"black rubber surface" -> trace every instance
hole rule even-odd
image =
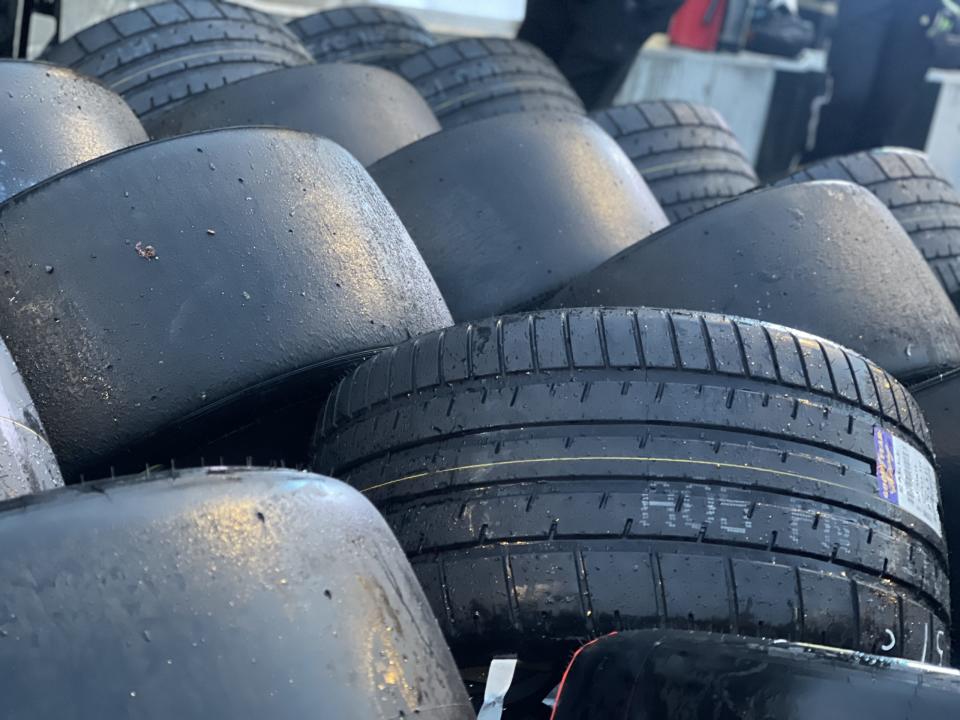
[[[302,473],[220,467],[143,476],[94,483],[0,504],[0,541],[8,551],[0,561],[0,580],[4,588],[0,626],[2,718],[302,718],[317,716],[355,720],[413,717],[465,720],[473,717],[449,652],[407,561],[382,518],[359,494],[335,480]],[[56,684],[37,683],[39,677],[57,678]]]
[[[0,202],[25,189],[55,174],[113,151],[146,141],[148,137],[136,117],[119,96],[99,84],[71,71],[44,63],[0,59]]]
[[[0,290],[7,299],[0,310],[0,325],[40,411],[68,481],[84,471],[88,479],[106,471],[177,459],[185,467],[192,449],[257,417],[267,422],[256,435],[272,454],[256,453],[245,436],[207,453],[206,459],[241,462],[250,454],[259,462],[303,460],[313,422],[283,409],[294,400],[319,404],[330,382],[366,352],[451,323],[442,298],[406,231],[368,175],[345,151],[327,140],[286,130],[241,127],[151,143],[120,152],[65,173],[0,206]],[[317,405],[306,405],[305,417],[316,417]]]
[[[738,141],[720,114],[710,107],[679,101],[648,101],[610,108],[590,114],[621,146],[640,172],[672,222],[678,221],[733,198],[758,186],[757,176]]]
[[[507,316],[452,328],[409,341],[363,364],[331,394],[318,430],[315,469],[336,474],[367,494],[384,513],[412,562],[461,665],[482,665],[493,653],[518,652],[523,660],[562,660],[555,643],[572,646],[587,637],[630,628],[671,627],[794,639],[939,663],[947,660],[949,594],[944,540],[937,533],[935,483],[931,484],[930,525],[879,495],[875,439],[878,428],[912,447],[918,466],[931,461],[928,433],[916,402],[884,370],[826,340],[755,321],[653,309],[588,309]]]
[[[522,41],[498,38],[465,38],[447,42],[412,55],[397,65],[396,71],[413,84],[429,103],[444,127],[452,127],[503,114],[532,111],[584,112],[582,102],[552,61],[537,48]]]
[[[574,114],[526,113],[493,118],[436,134],[395,153],[370,167],[370,172],[407,227],[437,281],[456,320],[476,319],[515,308],[553,291],[668,223],[643,180],[617,145],[591,120]]]
[[[937,460],[940,477],[946,536],[951,558],[960,558],[960,420],[960,369],[912,387],[911,391],[920,405],[928,421]],[[953,654],[955,658],[960,657],[960,633],[953,629]],[[960,575],[957,571],[957,563],[953,563],[950,583],[955,587],[960,587]],[[960,603],[955,596],[953,614],[960,612]]]
[[[919,381],[960,365],[960,318],[926,263],[891,214],[867,190],[848,183],[824,182],[802,184],[752,193],[691,218],[633,246],[594,271],[580,277],[542,305],[553,307],[591,304],[611,306],[650,305],[729,313],[775,322],[830,338],[868,357],[905,382]]]
[[[247,77],[279,68],[312,62],[311,56],[292,33],[269,15],[242,6],[215,0],[170,0],[119,14],[85,29],[61,43],[50,47],[42,54],[42,58],[97,78],[124,98],[138,116],[148,118],[158,111],[185,99]]]
[[[882,148],[828,160],[806,168],[779,183],[786,184],[821,179],[847,180],[864,186],[884,202],[911,237],[956,305],[960,306],[960,195],[944,177],[934,169],[928,156],[915,150],[898,148]]]
[[[351,62],[378,65],[389,68],[410,55],[436,44],[435,38],[410,15],[390,8],[373,6],[353,6],[321,11],[289,22],[288,26],[318,62]]]
[[[703,720],[761,718],[781,720],[845,720],[852,717],[880,720],[927,720],[960,714],[960,672],[823,647],[671,631],[640,631],[607,637],[577,653],[566,676],[552,720],[607,720],[614,717],[624,720]]]
[[[244,125],[262,125],[279,126],[323,136],[341,145],[363,164],[368,165],[401,148],[440,130],[440,126],[429,107],[411,86],[395,74],[378,68],[344,63],[334,63],[283,69],[259,75],[201,95],[178,105],[146,123],[153,137],[168,137],[201,130]]]

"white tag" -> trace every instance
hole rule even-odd
[[[876,426],[874,432],[876,455],[876,477],[880,497],[910,513],[928,525],[942,538],[943,534],[938,508],[939,502],[938,482],[934,468],[922,453],[905,441]]]
[[[517,662],[516,658],[505,659],[501,658],[496,658],[491,661],[484,693],[484,701],[476,720],[500,720],[503,710],[504,699],[512,683]]]

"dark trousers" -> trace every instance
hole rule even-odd
[[[924,14],[931,18],[941,6],[940,0],[841,0],[828,63],[833,83],[832,101],[823,108],[815,147],[807,161],[887,145],[923,148],[936,99],[936,88],[927,85],[924,80],[927,70],[934,65],[934,49],[920,20]]]
[[[526,15],[517,37],[538,47],[555,62],[589,109],[608,106],[627,73],[640,48],[649,36],[666,29],[672,15],[683,0],[528,0]]]

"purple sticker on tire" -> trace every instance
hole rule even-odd
[[[942,521],[940,515],[940,500],[939,487],[935,471],[929,459],[909,442],[880,427],[875,427],[873,432],[876,455],[876,479],[879,497],[909,513],[924,522],[942,538]]]
[[[879,427],[874,427],[874,437],[876,453],[876,473],[879,495],[884,499],[899,506],[899,498],[896,477],[896,471],[895,456],[892,435]]]

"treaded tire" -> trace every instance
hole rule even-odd
[[[600,124],[620,145],[644,178],[670,220],[676,222],[754,189],[759,183],[755,172],[738,141],[720,114],[715,110],[706,106],[676,101],[650,101],[615,107],[593,113],[590,117]]]
[[[416,19],[408,14],[390,8],[371,6],[337,8],[319,12],[290,21],[287,26],[302,42],[316,60],[321,63],[342,61],[376,65],[390,68],[410,55],[436,45],[436,40]]]
[[[144,118],[185,99],[244,78],[281,67],[295,66],[312,62],[312,57],[291,32],[268,15],[242,6],[215,0],[170,0],[117,15],[81,31],[72,37],[47,49],[41,57],[98,79],[123,97],[138,116]]]
[[[890,212],[868,190],[848,182],[820,181],[754,191],[669,227],[627,249],[594,270],[574,280],[537,307],[624,306],[645,305],[727,313],[771,321],[830,338],[866,356],[907,384],[918,382],[960,366],[960,317],[919,252]]]
[[[467,720],[474,717],[452,659],[409,564],[383,519],[358,493],[338,481],[294,471],[222,467],[160,473],[97,482],[0,503],[0,542],[10,551],[0,558],[0,582],[4,586],[0,624],[0,681],[4,718],[177,718],[181,720],[291,718],[320,717],[353,720],[423,716],[432,720]],[[48,673],[59,680],[52,686],[34,681]]]
[[[137,118],[121,98],[98,83],[73,71],[45,63],[14,60],[0,60],[0,202],[58,173],[111,152],[147,141],[147,135]]]
[[[807,167],[780,181],[778,185],[823,179],[840,179],[858,183],[869,190],[885,203],[910,236],[933,270],[955,305],[960,309],[960,195],[947,179],[934,169],[927,155],[916,150],[899,148],[881,148],[827,160]]]
[[[556,645],[616,630],[659,626],[785,638],[922,659],[938,646],[946,655],[949,599],[944,539],[937,534],[936,484],[930,483],[930,525],[878,496],[875,429],[907,444],[920,463],[932,461],[928,432],[916,401],[882,369],[829,341],[770,324],[715,315],[648,309],[586,309],[508,316],[457,326],[411,340],[361,365],[329,398],[317,432],[314,468],[335,473],[365,493],[384,513],[412,562],[461,665],[480,664],[494,653],[517,652],[525,659],[556,659]]]
[[[960,557],[960,433],[957,428],[960,415],[960,368],[912,387],[910,391],[921,407],[928,424],[936,453],[940,478],[945,529],[950,557],[955,560],[951,565],[951,585],[960,589],[960,565],[956,559]],[[952,652],[954,658],[960,658],[960,633],[954,626]],[[960,593],[954,593],[951,617],[960,613]]]
[[[527,111],[558,111],[584,113],[583,104],[555,65],[537,48],[523,41],[494,38],[467,38],[444,43],[411,56],[397,66],[396,71],[413,84],[428,102],[444,127],[453,127],[477,120],[503,114]]]
[[[394,73],[376,67],[342,63],[287,68],[245,79],[186,101],[152,118],[147,124],[152,137],[169,137],[203,130],[236,126],[263,125],[282,127],[318,135],[332,140],[348,151],[363,165],[368,165],[397,150],[440,130],[440,125],[424,99],[405,81]]]
[[[2,424],[0,435],[0,501],[62,487],[64,483],[55,457],[35,406],[27,390],[22,377],[5,344],[0,340],[0,420]]]

